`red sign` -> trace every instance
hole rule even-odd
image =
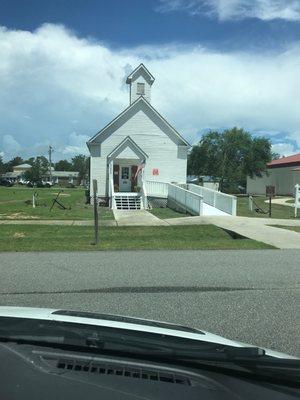
[[[152,170],[152,175],[159,175],[159,169],[155,168]]]

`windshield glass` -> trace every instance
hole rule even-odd
[[[0,0],[0,351],[35,345],[69,351],[144,358],[160,363],[172,360],[185,368],[194,363],[243,371],[263,370],[278,378],[289,373],[293,376],[300,357],[299,291],[300,227],[300,1],[192,0],[97,0],[74,1]]]

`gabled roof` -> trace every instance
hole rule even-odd
[[[79,176],[79,172],[75,171],[52,171],[51,173],[52,177],[77,177]],[[46,175],[50,175],[49,171],[48,171],[44,174]]]
[[[159,117],[159,118],[163,123],[170,131],[174,136],[178,138],[182,141],[184,145],[190,147],[190,144],[166,121],[143,96],[140,96],[139,98],[130,105],[114,119],[95,135],[87,142],[87,146],[91,145],[97,139],[104,136],[108,129],[118,122],[119,119],[128,113],[134,108],[138,106],[141,103],[145,104],[148,108],[150,112]]]
[[[14,168],[31,168],[32,166],[26,163],[25,163],[23,164],[22,164],[14,166]]]
[[[120,154],[128,147],[141,159],[145,159],[149,157],[148,156],[132,139],[128,136],[108,155],[108,158],[116,158]]]
[[[275,168],[292,166],[296,166],[300,165],[300,152],[299,154],[291,155],[292,156],[283,157],[279,159],[275,160],[273,160],[267,164],[267,168]]]
[[[145,72],[151,82],[151,85],[154,82],[155,78],[153,76],[149,71],[144,65],[142,62],[127,78],[126,81],[127,84],[130,84],[134,76],[141,70]]]

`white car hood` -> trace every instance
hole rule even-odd
[[[129,317],[128,318],[135,321],[130,323],[116,320],[118,317],[127,318],[123,316],[111,316],[116,318],[109,319],[109,315],[101,314],[95,314],[95,318],[92,317],[92,313],[88,313],[88,317],[74,316],[76,312],[74,311],[72,316],[55,314],[53,313],[61,311],[63,309],[34,308],[24,307],[12,307],[0,306],[0,317],[24,318],[57,321],[107,327],[152,333],[161,334],[177,337],[214,343],[236,347],[257,347],[255,346],[240,342],[231,340],[199,329],[199,333],[195,332],[189,332],[181,329],[180,325]],[[264,348],[267,355],[278,358],[299,359],[296,357],[279,352]],[[160,326],[159,327],[150,325],[157,323],[162,325],[166,324],[167,328]],[[101,315],[105,316],[105,319],[101,319]],[[77,311],[79,314],[84,312]]]

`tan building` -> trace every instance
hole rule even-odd
[[[12,172],[7,172],[1,176],[3,177],[1,178],[8,179],[14,182],[24,179],[24,175],[26,171],[28,171],[31,167],[31,165],[27,164],[19,164],[21,165],[14,166]]]
[[[32,167],[30,166],[32,165],[24,163],[26,164],[21,164],[13,167],[13,172],[25,173],[27,171]]]
[[[295,185],[300,183],[300,153],[290,156],[281,158],[277,160],[274,160],[267,164],[267,170],[261,178],[257,177],[253,179],[249,177],[247,179],[247,193],[250,194],[264,195],[266,191],[266,186],[269,185],[275,186],[275,191],[277,195],[286,195],[290,196],[295,194]]]

